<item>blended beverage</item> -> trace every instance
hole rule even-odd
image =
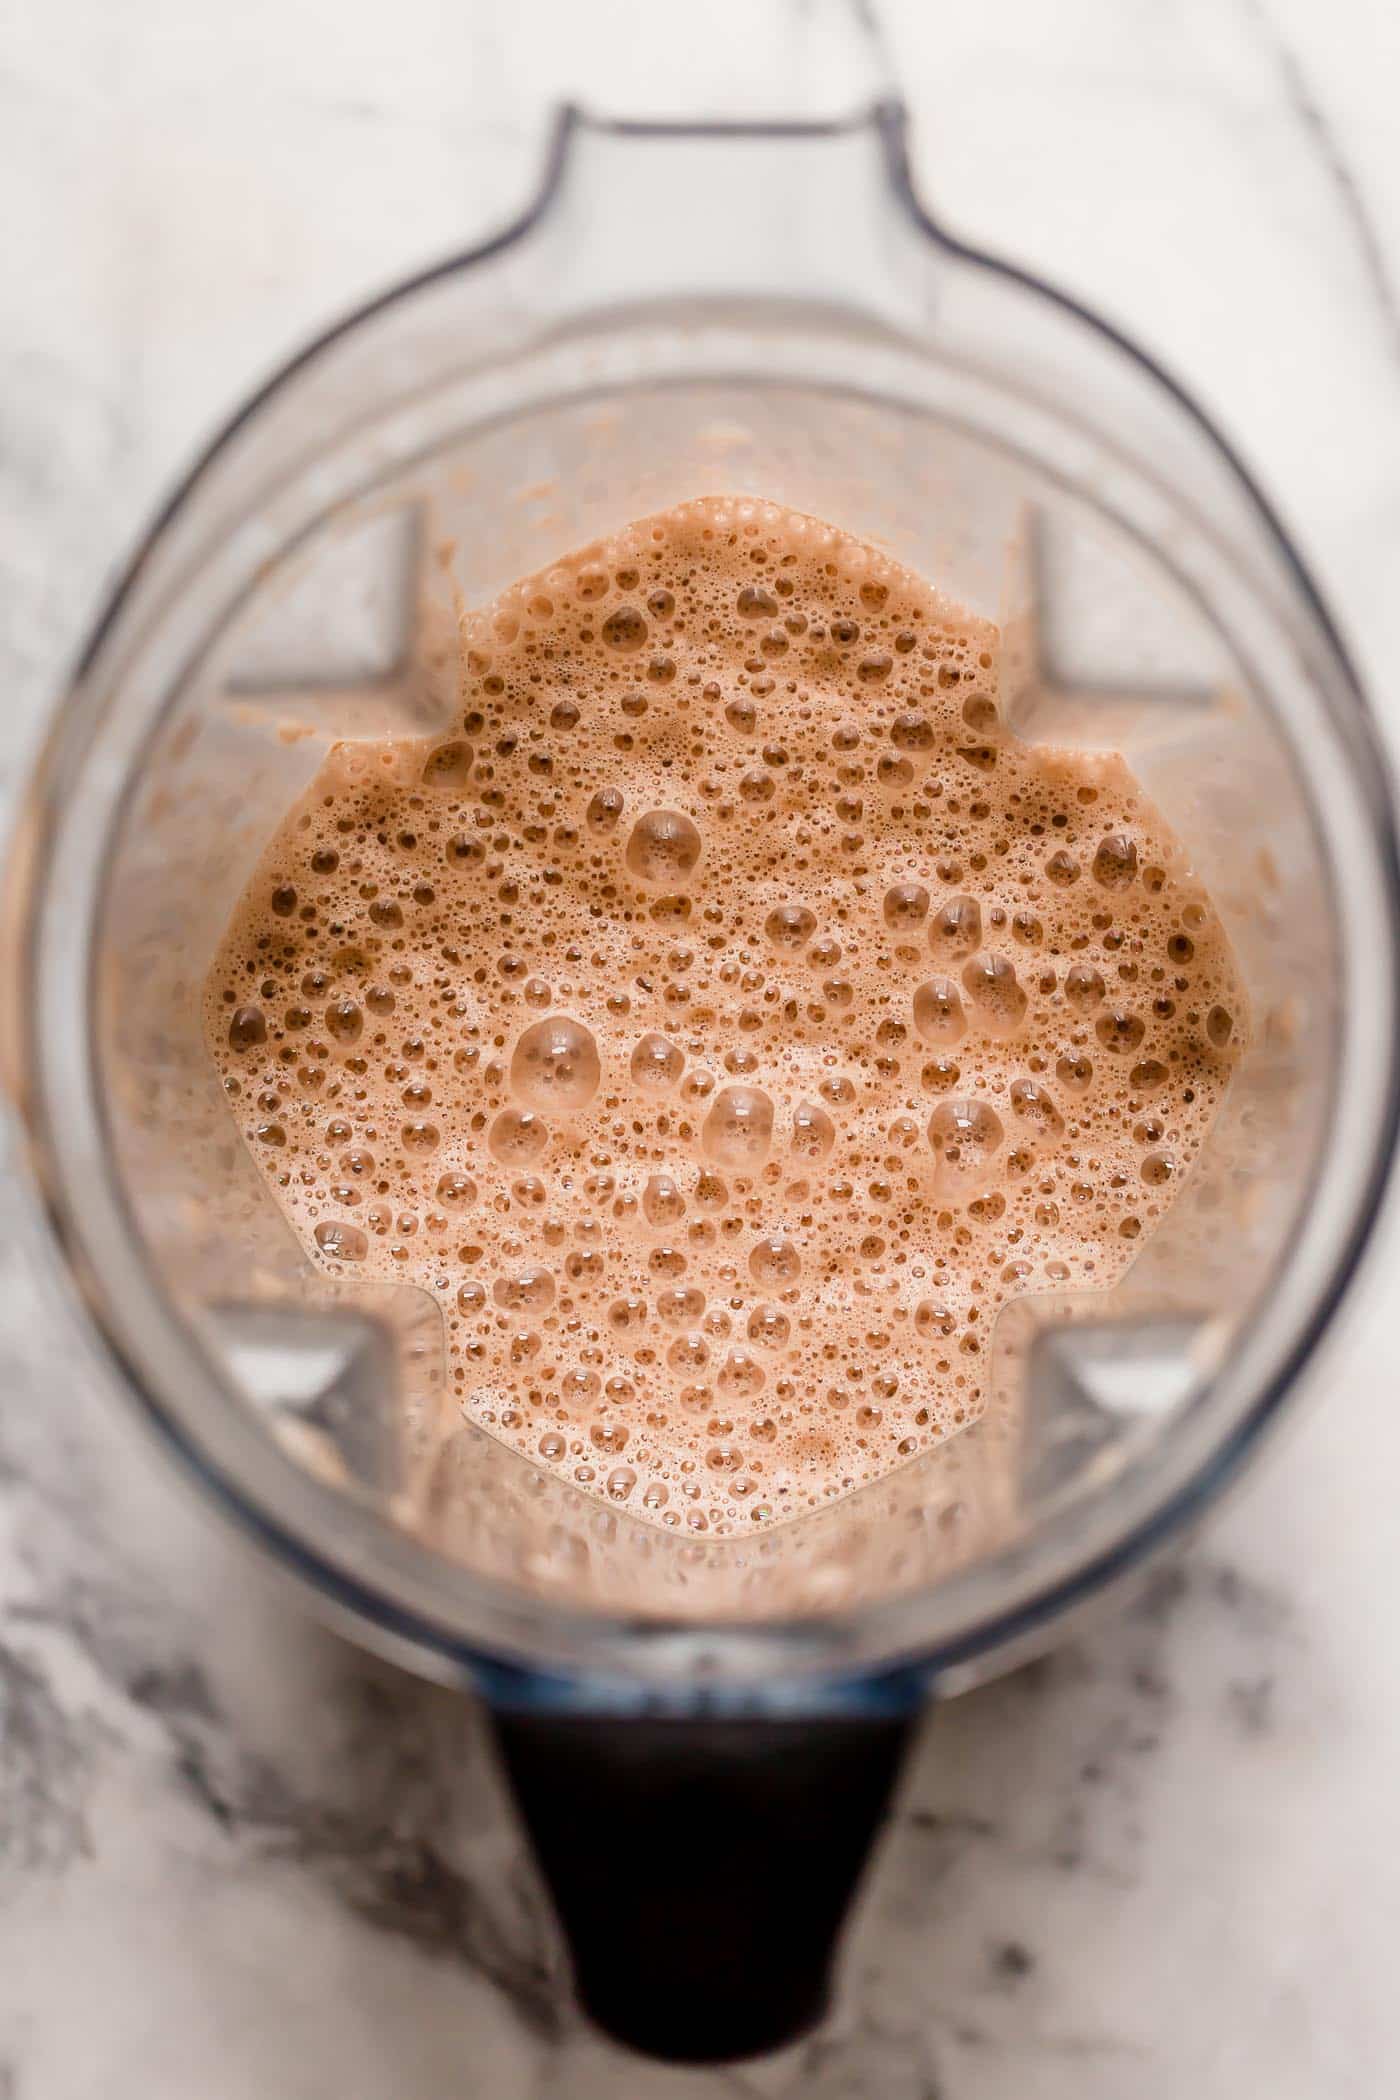
[[[207,987],[208,1041],[245,1141],[310,1256],[329,1274],[413,1282],[442,1306],[450,1385],[462,1414],[549,1472],[646,1521],[715,1536],[782,1522],[851,1492],[973,1421],[984,1406],[997,1312],[1019,1294],[1111,1286],[1162,1220],[1211,1129],[1245,1033],[1242,990],[1222,924],[1186,855],[1119,758],[1029,746],[1008,730],[1000,703],[999,634],[874,548],[816,520],[759,501],[706,498],[642,521],[515,586],[462,624],[460,722],[436,742],[340,742],[269,845],[216,956]]]

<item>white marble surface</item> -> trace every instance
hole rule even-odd
[[[448,2100],[807,2092],[816,2100],[1372,2099],[1400,2083],[1399,1526],[1400,1356],[1386,1291],[1400,1247],[1393,1220],[1312,1405],[1172,1581],[1053,1660],[944,1711],[929,1729],[861,1914],[830,2029],[790,2058],[726,2075],[625,2066],[569,2013],[551,1937],[467,1706],[360,1659],[303,1620],[160,1469],[63,1333],[36,1333],[15,1252],[0,1252],[0,2086],[4,2100]],[[230,402],[325,315],[505,216],[529,188],[544,101],[562,85],[673,109],[692,91],[702,9],[260,0],[49,0],[0,12],[0,788],[7,797],[100,586],[164,484]],[[924,187],[964,233],[1034,262],[1155,344],[1228,426],[1279,498],[1330,590],[1388,725],[1400,722],[1400,153],[1393,119],[1400,32],[1385,0],[1025,0],[988,10],[871,0],[916,119]],[[807,8],[756,1],[725,51],[751,107],[762,106],[770,50],[800,51]]]

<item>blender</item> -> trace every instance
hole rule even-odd
[[[820,2015],[842,1918],[920,1710],[1029,1656],[1187,1528],[1236,1472],[1302,1377],[1356,1266],[1380,1199],[1396,1129],[1397,855],[1386,771],[1345,651],[1285,531],[1225,441],[1150,358],[1027,272],[967,249],[927,214],[910,183],[903,110],[887,99],[843,120],[714,125],[612,121],[566,107],[553,126],[540,193],[516,224],[332,327],[237,414],[157,520],[101,617],[50,732],[15,831],[4,917],[10,988],[2,1046],[45,1238],[120,1387],[215,1503],[355,1639],[481,1693],[569,1942],[582,2003],[612,2035],[675,2059],[722,2059],[776,2046]],[[1002,714],[1029,741],[1120,752],[1187,848],[1227,927],[1250,996],[1250,1037],[1204,1158],[1135,1264],[1112,1290],[1021,1298],[996,1324],[988,1410],[975,1426],[831,1507],[747,1539],[675,1537],[592,1502],[465,1422],[447,1399],[440,1311],[412,1286],[334,1284],[308,1260],[244,1150],[203,1043],[200,996],[211,953],[269,836],[336,740],[433,734],[454,716],[458,611],[629,520],[707,492],[767,498],[870,539],[1003,631]]]

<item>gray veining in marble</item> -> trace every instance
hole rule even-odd
[[[1400,1917],[1398,1349],[1390,1321],[1395,1222],[1308,1413],[1184,1560],[1065,1649],[931,1719],[861,1906],[829,2027],[772,2062],[705,2074],[625,2064],[570,2011],[557,1942],[470,1703],[364,1659],[312,1624],[166,1472],[69,1328],[36,1325],[12,1182],[0,1184],[0,2100],[458,2100],[659,2100],[690,2094],[847,2100],[1376,2099],[1400,2078],[1400,2012],[1390,1975]],[[529,189],[546,95],[597,78],[626,10],[253,0],[240,10],[53,0],[0,25],[0,167],[9,204],[0,305],[0,794],[10,803],[48,698],[141,516],[229,404],[326,314],[504,218]],[[1160,346],[1261,465],[1331,587],[1389,725],[1400,702],[1400,421],[1395,414],[1400,167],[1392,130],[1397,28],[1373,0],[1079,1],[978,12],[869,0],[916,115],[922,179],[961,231],[1036,262]],[[605,68],[633,98],[679,92],[628,56]],[[647,10],[652,46],[696,33]],[[804,9],[793,4],[764,35],[797,36]]]
[[[1246,0],[1250,10],[1270,48],[1284,85],[1289,105],[1335,191],[1339,213],[1348,222],[1360,262],[1369,282],[1378,316],[1391,341],[1393,351],[1400,358],[1400,299],[1385,239],[1373,219],[1369,203],[1344,146],[1315,93],[1303,63],[1287,38],[1276,28],[1263,0]]]

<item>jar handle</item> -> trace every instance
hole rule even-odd
[[[795,7],[756,6],[753,0],[708,0],[704,8],[638,7],[633,0],[596,0],[559,39],[532,53],[531,75],[546,93],[617,119],[681,125],[785,125],[830,122],[896,93],[890,52],[872,0],[803,0]]]
[[[497,1707],[494,1719],[500,1754],[570,1948],[579,2000],[593,2021],[615,2041],[672,2062],[722,2062],[770,2051],[799,2038],[826,2011],[839,1933],[915,1729],[917,1691],[861,1687],[871,1696],[845,1711],[821,1713],[597,1713]]]

